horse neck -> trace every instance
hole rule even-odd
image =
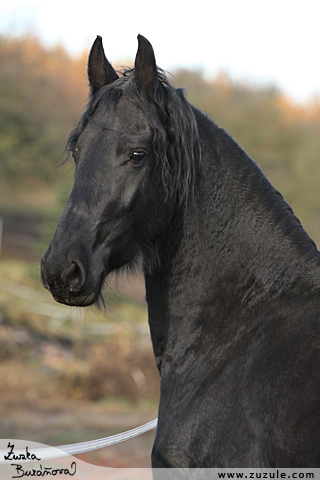
[[[164,260],[158,270],[146,275],[146,287],[151,334],[157,363],[160,371],[165,352],[173,351],[179,343],[181,352],[195,342],[229,342],[231,337],[238,334],[242,319],[246,323],[249,313],[252,318],[256,308],[261,309],[261,304],[270,305],[295,286],[297,278],[303,277],[311,286],[315,284],[315,276],[319,285],[319,256],[313,243],[304,231],[288,205],[266,179],[260,170],[232,139],[209,120],[198,113],[199,130],[202,134],[202,180],[197,186],[184,218],[171,227],[171,237],[166,250],[160,253]]]

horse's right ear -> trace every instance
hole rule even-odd
[[[91,89],[92,95],[96,93],[100,88],[111,83],[119,78],[112,66],[108,61],[105,55],[102,43],[102,37],[98,36],[97,37],[91,49],[88,60],[88,77]]]

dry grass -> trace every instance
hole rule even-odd
[[[121,295],[109,293],[106,312],[89,311],[84,321],[77,321],[74,310],[66,310],[56,305],[42,288],[34,266],[15,261],[3,261],[0,267],[0,387],[16,393],[24,398],[47,398],[54,394],[64,398],[70,398],[94,401],[117,397],[137,402],[144,399],[157,400],[159,387],[159,376],[155,365],[149,333],[137,333],[142,329],[147,332],[146,307],[141,299],[137,300]],[[51,312],[48,317],[35,312],[45,303]],[[20,285],[28,289],[21,291],[14,285]],[[98,328],[98,333],[92,333]]]

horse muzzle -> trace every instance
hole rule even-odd
[[[85,268],[84,263],[79,257],[74,257],[62,260],[63,255],[55,255],[51,244],[41,259],[41,281],[43,285],[52,295],[55,300],[60,303],[72,306],[88,306],[96,302],[100,294],[101,288],[103,281],[94,282],[90,275],[89,270]]]

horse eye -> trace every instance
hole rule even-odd
[[[79,151],[79,148],[77,147],[71,151],[71,155],[72,155],[74,161],[76,162]]]
[[[144,160],[145,156],[145,152],[141,151],[133,151],[130,156],[129,158],[132,162],[136,163],[140,163]]]

